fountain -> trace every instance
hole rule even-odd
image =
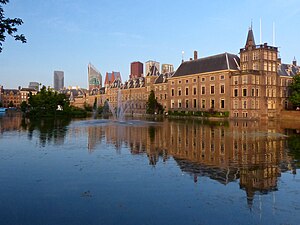
[[[117,93],[117,101],[116,105],[112,104],[108,101],[106,101],[106,105],[107,103],[110,111],[111,111],[113,118],[114,121],[124,122],[125,120],[125,116],[132,107],[132,101],[128,100],[124,101],[122,99],[121,90],[119,89]]]

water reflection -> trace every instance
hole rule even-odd
[[[155,167],[160,161],[164,163],[174,159],[181,171],[191,176],[192,182],[198,183],[200,177],[207,177],[224,185],[234,182],[238,182],[241,189],[245,191],[248,205],[251,209],[255,194],[264,194],[278,190],[278,180],[282,173],[289,171],[294,174],[299,166],[300,152],[300,142],[299,135],[295,129],[286,129],[285,124],[275,123],[261,123],[245,121],[225,122],[185,121],[177,121],[167,120],[156,122],[146,122],[131,121],[124,123],[117,123],[106,120],[91,120],[70,123],[70,120],[52,120],[32,121],[16,117],[14,118],[8,116],[0,119],[1,132],[16,130],[22,130],[28,132],[28,139],[31,140],[37,131],[41,146],[45,146],[49,144],[63,145],[66,137],[73,137],[87,135],[87,148],[90,153],[97,151],[99,146],[110,145],[114,147],[118,153],[127,148],[132,155],[139,154],[146,155],[151,166]]]
[[[295,174],[297,165],[295,157],[299,157],[299,139],[291,139],[287,138],[290,132],[282,128],[277,124],[264,124],[248,121],[228,123],[221,122],[215,123],[207,123],[196,121],[186,121],[182,122],[166,120],[153,126],[121,126],[117,125],[111,126],[91,126],[87,127],[89,151],[93,151],[97,148],[97,144],[101,142],[115,145],[117,151],[120,151],[122,145],[127,146],[130,150],[132,154],[146,154],[149,160],[149,164],[155,166],[161,160],[165,163],[170,157],[174,158],[181,170],[186,173],[190,174],[194,181],[198,183],[198,177],[203,176],[208,177],[225,185],[231,182],[239,182],[241,189],[245,190],[247,197],[248,205],[251,207],[254,196],[256,192],[263,194],[278,190],[277,182],[282,172],[290,171]],[[296,153],[291,154],[287,150],[292,147]]]
[[[67,131],[67,127],[70,123],[72,119],[63,118],[59,119],[47,118],[39,120],[24,118],[21,113],[17,112],[8,112],[0,117],[0,129],[1,133],[12,131],[26,131],[28,135],[28,139],[31,141],[34,135],[34,132],[36,132],[39,139],[40,147],[44,147],[48,144],[63,145]]]

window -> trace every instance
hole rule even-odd
[[[234,89],[234,97],[237,97],[238,95],[238,89]]]
[[[196,83],[196,79],[193,79],[193,82]]]
[[[206,108],[206,103],[204,99],[202,101],[202,107],[203,109]]]
[[[186,88],[185,91],[186,93],[184,94],[188,95],[189,93],[188,88]]]
[[[203,92],[201,92],[203,96],[205,93],[205,86],[202,86],[201,91]]]
[[[171,96],[174,96],[174,89],[171,89]]]
[[[221,100],[220,108],[223,109],[225,108],[225,101],[226,100],[222,99]]]
[[[220,93],[223,94],[225,93],[225,85],[222,84],[220,87]]]
[[[215,86],[213,85],[211,85],[210,90],[210,94],[215,94]]]
[[[234,85],[237,85],[238,83],[238,77],[234,77]]]
[[[195,86],[193,89],[193,94],[196,95],[197,94],[197,90]]]
[[[222,74],[220,77],[220,80],[224,80],[225,78],[224,74],[223,76]]]
[[[205,78],[203,76],[201,80],[203,81],[201,82],[205,82]]]
[[[179,89],[178,92],[178,96],[181,96],[181,89]]]
[[[243,96],[247,96],[247,89],[243,89]]]
[[[181,84],[181,80],[180,81],[179,79],[178,84]]]
[[[215,106],[215,100],[213,99],[211,99],[211,108],[214,108]]]
[[[247,109],[247,101],[243,101],[243,109]]]
[[[210,81],[214,81],[215,79],[214,75],[213,77],[212,75],[210,78]]]
[[[188,83],[188,80],[186,80],[186,83]]]
[[[197,106],[197,101],[198,100],[194,99],[194,108],[198,107]]]
[[[190,107],[189,106],[189,100],[186,100],[186,108]]]
[[[242,56],[242,61],[248,61],[248,55],[244,54]]]
[[[181,99],[179,99],[178,102],[178,108],[181,108]]]
[[[234,107],[233,105],[234,109],[238,109],[238,101],[236,99],[234,102]]]
[[[255,89],[253,87],[251,90],[251,96],[255,96]]]
[[[171,103],[171,108],[174,108],[174,104],[175,106],[174,101],[172,98]]]

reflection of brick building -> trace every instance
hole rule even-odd
[[[206,124],[199,121],[165,121],[164,123],[145,125],[142,130],[139,126],[109,126],[97,127],[90,130],[89,137],[89,146],[95,148],[96,146],[93,140],[101,141],[101,137],[106,137],[105,142],[113,145],[117,148],[125,144],[130,149],[132,154],[137,154],[142,153],[147,155],[149,159],[149,164],[154,165],[160,160],[164,161],[171,157],[174,158],[181,170],[192,175],[196,183],[198,176],[205,176],[215,180],[225,185],[230,182],[239,180],[241,188],[245,190],[250,205],[256,191],[263,193],[276,190],[277,186],[277,181],[282,168],[282,162],[289,162],[290,158],[285,151],[285,146],[286,142],[285,137],[278,137],[279,128],[268,125],[246,121],[242,121],[231,123],[226,123],[222,122]]]

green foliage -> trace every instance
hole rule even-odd
[[[12,36],[15,40],[20,41],[23,43],[26,43],[26,39],[24,35],[22,34],[19,35],[14,33],[18,32],[16,27],[23,24],[23,21],[19,18],[9,19],[11,18],[5,18],[4,14],[3,5],[7,4],[10,1],[8,0],[0,0],[0,54],[2,51],[2,46],[4,41],[5,43],[6,35]]]
[[[30,92],[29,99],[29,105],[30,109],[29,114],[31,116],[41,117],[45,117],[68,114],[68,113],[72,112],[69,101],[65,94],[54,92],[49,88],[47,90],[45,86],[43,86],[40,91],[40,92],[33,96]],[[58,106],[60,106],[62,110],[58,110]]]
[[[27,112],[28,108],[28,103],[27,105],[26,101],[23,101],[20,106],[22,112],[25,113]]]
[[[160,114],[164,112],[163,106],[159,103],[158,103],[153,90],[150,91],[152,92],[150,92],[146,106],[146,113],[149,114],[154,114],[155,112]]]
[[[296,75],[293,79],[293,81],[289,88],[290,88],[290,94],[291,92],[289,99],[291,103],[292,103],[295,108],[298,107],[300,107],[300,74]]]

